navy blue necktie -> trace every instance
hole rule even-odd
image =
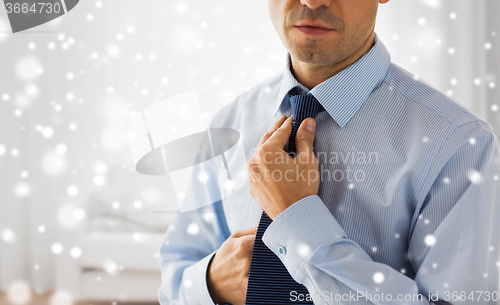
[[[270,304],[296,304],[291,299],[291,291],[295,291],[299,294],[307,295],[308,291],[306,287],[300,284],[293,279],[286,268],[281,261],[262,241],[262,235],[273,220],[263,211],[259,224],[253,248],[246,297],[245,305]],[[309,93],[306,95],[297,94],[293,88],[289,93],[289,98],[291,105],[293,117],[293,126],[287,149],[287,153],[294,158],[296,154],[295,139],[296,133],[301,122],[308,117],[314,118],[319,111],[324,110],[316,98]],[[301,304],[314,304],[310,301],[302,301]]]

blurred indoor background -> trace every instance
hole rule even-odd
[[[44,25],[12,35],[4,6],[0,10],[0,304],[70,304],[77,301],[82,304],[155,303],[160,281],[160,272],[157,253],[177,204],[168,177],[145,176],[135,172],[126,133],[129,119],[134,113],[158,101],[191,90],[196,91],[207,125],[218,110],[246,90],[283,71],[285,66],[286,52],[270,21],[266,1],[193,0],[189,1],[154,0],[83,0],[69,13]],[[500,76],[500,1],[480,0],[425,0],[403,1],[393,0],[380,8],[376,32],[391,53],[394,62],[450,96],[499,129]]]

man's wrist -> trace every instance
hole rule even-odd
[[[221,296],[220,296],[215,288],[212,283],[213,283],[213,278],[210,271],[211,270],[211,266],[216,254],[216,251],[211,258],[209,262],[207,267],[206,278],[207,287],[211,298],[215,305],[223,305],[227,304],[225,303],[221,300]]]

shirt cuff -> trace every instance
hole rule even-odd
[[[296,282],[303,284],[305,278],[305,274],[301,267],[310,256],[316,251],[318,247],[338,242],[342,240],[347,239],[347,235],[318,195],[310,195],[294,203],[277,216],[268,227],[264,233],[262,240],[266,246],[278,256]]]
[[[194,264],[186,268],[183,273],[182,281],[181,294],[185,300],[187,304],[191,305],[200,304],[208,304],[215,305],[212,299],[208,290],[207,284],[206,277],[208,266],[210,262],[213,258],[216,252],[216,250],[201,260]]]

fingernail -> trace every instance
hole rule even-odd
[[[307,129],[312,132],[316,132],[315,131],[316,124],[314,120],[307,120],[305,123],[305,125],[306,129]]]

